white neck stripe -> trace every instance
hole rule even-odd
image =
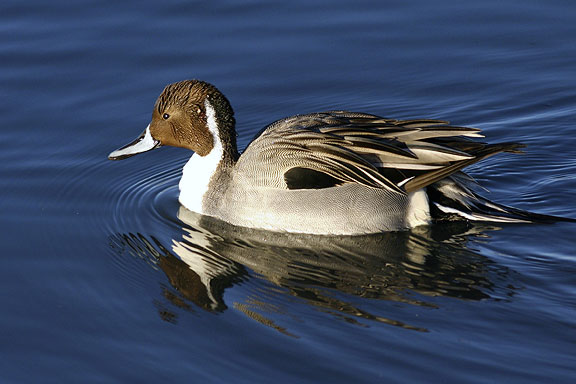
[[[183,174],[179,185],[180,191],[179,201],[189,210],[203,214],[203,200],[205,195],[208,191],[210,182],[220,163],[223,157],[223,147],[221,142],[214,108],[206,98],[204,105],[206,109],[207,123],[207,127],[213,138],[213,149],[205,156],[201,156],[195,152],[183,169]]]
[[[219,158],[221,159],[223,152],[221,140],[220,138],[218,126],[215,115],[215,110],[207,98],[204,104],[205,104],[207,120],[207,127],[213,137],[213,148],[207,156],[209,156],[215,151],[219,154]]]

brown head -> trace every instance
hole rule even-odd
[[[235,161],[238,156],[236,145],[236,134],[234,128],[235,122],[232,109],[229,102],[221,92],[211,84],[197,80],[186,80],[167,85],[156,101],[149,126],[135,141],[111,153],[108,157],[113,160],[123,159],[164,145],[186,148],[191,150],[204,157],[216,146],[216,140],[220,140],[227,160]]]

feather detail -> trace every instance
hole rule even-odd
[[[244,152],[236,167],[247,169],[242,174],[249,179],[253,174],[254,179],[247,182],[265,187],[282,187],[287,189],[296,186],[317,187],[330,187],[338,184],[324,178],[315,186],[310,180],[311,175],[320,172],[342,183],[356,183],[374,188],[383,188],[402,195],[416,191],[445,178],[478,161],[500,152],[516,152],[523,146],[517,143],[487,144],[469,139],[482,136],[479,129],[449,125],[448,121],[428,119],[402,120],[389,119],[374,115],[343,111],[332,111],[288,117],[268,126],[249,145],[250,150]],[[289,171],[293,169],[306,169],[310,171]],[[298,181],[298,176],[307,180]]]

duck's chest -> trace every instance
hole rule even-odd
[[[210,214],[206,211],[207,203],[216,198],[220,190],[225,187],[225,174],[220,167],[221,159],[210,154],[204,157],[194,154],[186,164],[183,169],[182,176],[179,185],[180,192],[179,199],[180,203],[189,210],[202,214]]]

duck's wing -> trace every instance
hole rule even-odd
[[[517,143],[504,143],[491,145],[470,140],[469,137],[482,137],[478,129],[448,125],[448,121],[422,119],[418,120],[395,120],[368,114],[340,111],[332,111],[290,117],[278,121],[265,128],[262,132],[248,147],[237,163],[238,171],[245,176],[250,175],[250,182],[263,186],[292,189],[324,188],[345,183],[356,183],[375,188],[384,188],[399,194],[404,194],[424,187],[448,176],[467,166],[493,154],[504,151],[517,152],[522,145]]]

